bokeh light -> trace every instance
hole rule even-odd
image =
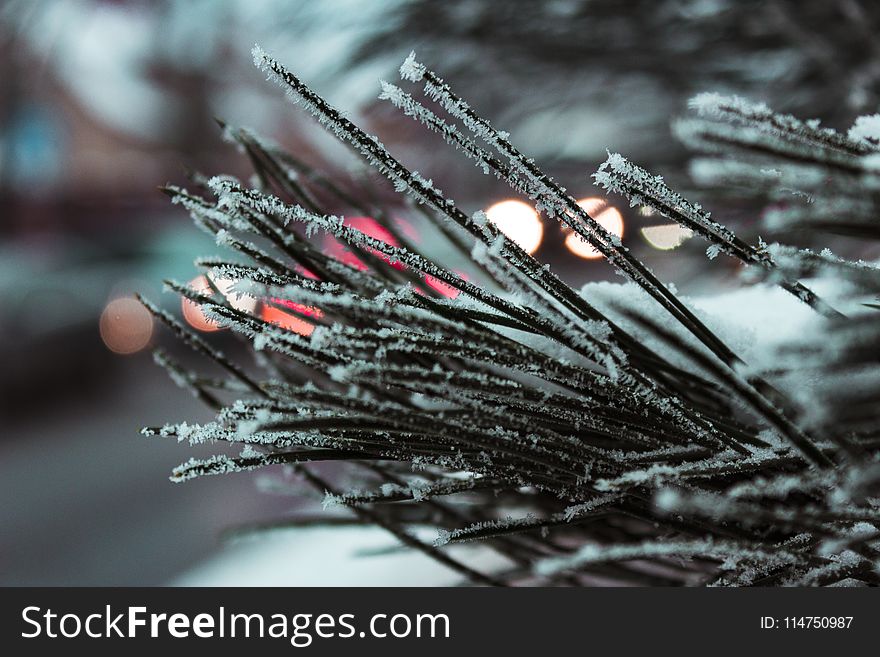
[[[243,312],[252,314],[256,309],[258,301],[255,297],[235,291],[235,287],[238,281],[226,278],[216,277],[211,274],[207,274],[208,278],[225,298],[231,307]]]
[[[586,213],[610,233],[622,239],[624,230],[624,222],[621,213],[614,207],[610,205],[604,199],[593,197],[578,200],[578,205],[586,211]],[[602,254],[579,235],[570,229],[566,229],[565,245],[573,254],[585,259],[596,259],[602,257]]]
[[[318,318],[324,316],[320,309],[306,306],[282,299],[273,298],[268,302],[263,303],[260,315],[263,320],[276,325],[282,328],[308,337],[314,330],[315,326],[298,315],[286,312],[276,306],[283,306],[303,315]]]
[[[183,296],[181,302],[182,313],[185,320],[189,325],[198,330],[204,332],[211,332],[220,330],[222,328],[214,321],[208,318],[204,312],[201,305],[194,302]],[[213,289],[208,279],[205,275],[200,275],[189,281],[188,286],[194,291],[203,296],[211,296]]]
[[[454,299],[458,297],[460,293],[460,290],[431,275],[425,275],[425,284],[432,289],[449,299]],[[456,271],[455,273],[462,279],[467,280],[467,276],[462,272]]]
[[[143,349],[149,344],[153,334],[153,320],[148,310],[138,301],[131,297],[120,297],[110,301],[104,309],[99,319],[99,331],[103,342],[110,351],[119,354],[133,354]]]
[[[357,230],[375,239],[392,246],[399,246],[398,242],[387,228],[371,217],[345,217],[343,221],[344,225]],[[350,246],[341,242],[329,234],[325,237],[324,246],[325,250],[328,254],[341,261],[360,270],[367,270],[367,265],[353,253]],[[402,269],[403,265],[398,262],[393,262],[386,256],[371,249],[365,249],[374,253],[385,262],[398,269]]]
[[[486,210],[487,218],[506,236],[517,244],[525,251],[531,254],[535,253],[542,242],[544,229],[543,224],[538,214],[532,206],[517,200],[506,200],[494,204]]]
[[[665,224],[656,226],[643,227],[640,231],[645,240],[653,247],[660,250],[671,250],[679,246],[685,241],[693,236],[693,232],[689,229],[678,224]]]

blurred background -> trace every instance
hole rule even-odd
[[[167,182],[186,184],[186,169],[247,175],[246,161],[222,140],[214,117],[255,129],[338,180],[353,180],[379,197],[394,198],[252,66],[250,48],[259,43],[383,141],[402,161],[430,178],[469,212],[481,208],[574,285],[615,277],[593,253],[521,204],[436,139],[376,100],[379,79],[397,80],[396,68],[410,51],[452,83],[457,91],[560,181],[664,280],[693,295],[712,291],[719,281],[694,276],[704,260],[705,245],[635,208],[603,206],[588,177],[605,158],[605,148],[622,153],[689,192],[685,153],[670,134],[669,121],[685,112],[687,98],[700,91],[734,92],[844,130],[858,114],[878,112],[880,69],[879,4],[871,1],[717,0],[380,1],[194,0],[185,1],[1,0],[0,5],[0,487],[0,583],[7,585],[132,585],[177,582],[221,548],[223,529],[285,513],[292,502],[260,494],[249,475],[208,478],[177,487],[166,478],[173,466],[189,457],[191,449],[139,436],[141,426],[209,417],[196,401],[179,392],[151,361],[149,348],[160,345],[175,353],[183,351],[131,298],[140,291],[180,317],[180,300],[160,291],[163,278],[193,279],[193,257],[214,254],[218,248],[156,189]],[[728,199],[707,203],[716,215],[754,241],[754,209]],[[234,353],[236,342],[218,331],[217,344]],[[184,318],[199,329],[199,316]]]

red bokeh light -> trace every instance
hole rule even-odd
[[[343,224],[391,246],[399,246],[398,242],[394,237],[391,232],[374,219],[369,217],[345,217]],[[367,269],[367,265],[354,254],[348,245],[341,242],[331,235],[326,235],[324,245],[327,253],[337,259],[361,270]],[[392,262],[390,258],[371,249],[367,249],[397,269],[403,269],[403,265],[397,261]]]
[[[320,309],[299,304],[284,299],[272,298],[269,303],[264,302],[261,311],[261,318],[265,321],[276,325],[282,328],[308,337],[314,330],[315,326],[298,315],[286,312],[276,306],[283,306],[303,315],[318,318],[322,317],[323,313]]]
[[[427,275],[425,277],[425,284],[445,297],[450,299],[454,299],[458,297],[460,293],[458,289],[433,276]],[[458,276],[466,280],[468,279],[462,272],[455,272]]]

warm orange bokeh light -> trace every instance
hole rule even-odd
[[[153,333],[153,319],[149,312],[142,304],[132,297],[122,297],[110,301],[102,312],[99,322],[99,329],[102,340],[109,350],[118,354],[132,354],[138,352],[148,345]]]
[[[507,237],[517,244],[528,253],[532,254],[536,251],[542,242],[544,229],[543,224],[538,214],[532,206],[517,200],[506,200],[494,204],[486,210],[487,218]]]
[[[185,320],[188,324],[199,331],[208,332],[219,331],[222,327],[206,316],[201,306],[184,297],[181,300],[182,313]],[[193,279],[187,285],[202,296],[210,296],[213,290],[206,276],[200,275]]]
[[[586,211],[588,215],[596,221],[609,232],[619,237],[623,237],[624,227],[623,217],[617,209],[607,203],[604,199],[592,197],[578,200],[578,205]],[[569,229],[566,232],[565,245],[573,254],[585,259],[594,259],[602,257],[601,253],[580,236]]]

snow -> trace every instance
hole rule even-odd
[[[689,100],[688,106],[696,111],[701,115],[716,118],[722,118],[733,112],[746,116],[758,117],[772,115],[771,109],[765,104],[751,102],[737,96],[729,96],[711,92],[698,94]]]
[[[880,114],[872,114],[858,117],[848,132],[848,138],[859,141],[875,149],[880,145]]]
[[[240,538],[226,544],[213,556],[170,583],[175,586],[279,586],[296,587],[319,586],[323,587],[380,586],[454,586],[462,581],[458,574],[422,553],[414,550],[381,552],[396,545],[394,538],[383,530],[375,527],[317,527],[275,530]],[[444,548],[453,556],[463,559],[472,567],[485,571],[506,567],[510,563],[489,549],[471,544]],[[423,536],[429,541],[434,530],[424,529]]]
[[[764,103],[754,102],[735,96],[726,96],[716,93],[702,93],[689,100],[689,106],[701,116],[706,118],[725,121],[735,125],[746,134],[752,130],[784,139],[790,143],[796,143],[804,147],[835,150],[839,152],[859,154],[865,152],[864,145],[872,143],[865,139],[858,121],[848,135],[844,136],[829,128],[822,127],[817,119],[803,121],[791,115],[776,113]],[[865,119],[864,129],[869,137],[873,129],[871,117],[860,117]]]

